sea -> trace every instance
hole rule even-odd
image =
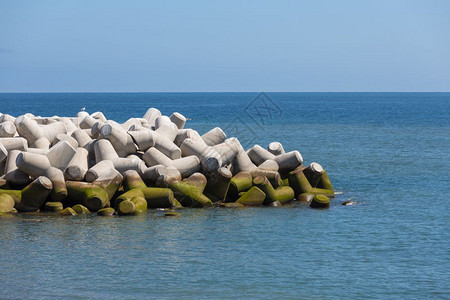
[[[248,299],[450,299],[450,93],[254,93],[54,93],[0,94],[0,112],[18,116],[29,112],[37,116],[75,116],[82,108],[91,113],[101,110],[107,118],[122,122],[132,117],[142,117],[150,106],[157,108],[165,115],[178,111],[188,118],[187,127],[195,129],[201,134],[217,126],[223,128],[228,137],[236,136],[246,148],[258,144],[265,148],[272,141],[281,141],[286,151],[299,150],[306,165],[316,161],[326,169],[337,194],[328,209],[313,209],[304,204],[296,203],[278,207],[180,209],[176,217],[165,217],[165,211],[151,210],[139,216],[117,217],[78,216],[65,217],[20,214],[0,216],[0,299]],[[353,201],[353,205],[343,206],[344,201]]]

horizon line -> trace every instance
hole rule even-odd
[[[69,93],[73,94],[80,93],[78,94],[89,93],[115,93],[119,94],[130,93],[179,93],[263,93],[261,92],[268,93],[450,93],[450,89],[449,91],[22,91],[4,92],[0,91],[0,94],[62,94]]]

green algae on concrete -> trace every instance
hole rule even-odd
[[[231,178],[229,187],[228,194],[229,201],[233,201],[237,198],[239,197],[239,193],[248,191],[252,186],[253,184],[253,178],[251,173],[249,172],[240,172]]]
[[[46,202],[43,207],[44,212],[45,211],[52,212],[58,212],[63,210],[63,204],[60,202]]]
[[[71,181],[67,181],[66,185],[68,193],[68,200],[75,204],[81,204],[88,208],[91,211],[97,211],[107,206],[109,197],[106,191],[102,188],[92,183],[81,182]]]
[[[319,183],[320,188],[313,188],[304,174],[302,170],[299,168],[289,173],[288,178],[290,187],[295,191],[295,197],[303,193],[321,194],[325,195],[329,197],[334,197],[334,190],[333,190],[326,171],[323,172]]]
[[[267,178],[262,176],[258,176],[253,179],[254,185],[260,188],[266,195],[263,205],[270,205],[271,202],[279,201],[281,204],[285,204],[293,200],[294,196],[294,192],[292,188],[288,186],[281,186],[276,189],[275,190]]]
[[[113,208],[109,207],[105,208],[103,208],[97,211],[97,215],[102,216],[113,216],[115,212],[115,210]]]
[[[176,182],[169,183],[169,186],[174,192],[177,197],[177,199],[181,204],[182,206],[187,207],[208,207],[213,205],[212,201],[206,196],[198,190],[198,188],[185,182],[180,181]]]
[[[322,194],[318,194],[316,195],[315,195],[310,204],[310,207],[313,208],[329,208],[330,200],[328,197]]]
[[[90,210],[86,207],[80,204],[78,204],[72,207],[72,208],[78,215],[83,214],[91,214]]]
[[[0,213],[8,213],[13,211],[14,209],[15,202],[13,198],[8,194],[4,193],[5,194],[0,194]]]
[[[77,214],[75,210],[70,207],[68,207],[58,212],[58,215],[69,216],[76,216]]]
[[[262,205],[266,197],[266,195],[261,189],[256,186],[254,186],[248,190],[244,195],[239,198],[236,202],[244,205],[245,206],[258,206]]]

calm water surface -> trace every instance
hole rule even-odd
[[[17,116],[26,112],[44,116],[72,116],[84,106],[88,112],[102,111],[109,118],[119,121],[142,116],[149,107],[158,107],[165,115],[177,111],[192,119],[187,125],[202,133],[216,126],[220,126],[250,145],[257,142],[263,146],[274,140],[282,142],[286,150],[299,149],[306,163],[317,161],[327,169],[336,190],[340,191],[329,210],[314,210],[298,204],[278,208],[212,209],[181,209],[179,217],[165,218],[162,211],[151,211],[137,217],[61,217],[23,214],[0,217],[0,298],[31,298],[35,299],[88,298],[126,299],[141,298],[379,298],[450,298],[450,262],[449,209],[450,175],[450,93],[269,93],[270,100],[262,103],[257,93],[146,93],[90,94],[0,94],[0,112]],[[339,205],[349,199],[356,201],[354,206]]]

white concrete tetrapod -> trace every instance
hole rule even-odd
[[[160,111],[158,109],[154,108],[149,108],[143,117],[143,118],[147,120],[150,126],[154,126],[155,124],[155,120],[162,115]]]
[[[166,156],[161,152],[155,148],[151,148],[146,151],[143,157],[143,159],[147,165],[147,166],[151,167],[157,165],[163,165],[166,167],[174,166],[178,170],[183,178],[187,177],[196,172],[200,170],[201,166],[200,164],[200,160],[194,155],[172,160]]]
[[[100,130],[100,138],[108,139],[111,143],[119,156],[121,157],[125,157],[129,154],[134,153],[137,151],[136,147],[130,135],[120,126],[115,125],[111,124],[104,124]]]
[[[213,146],[224,142],[226,138],[226,135],[224,131],[219,127],[215,127],[201,136],[201,137],[205,142],[208,146]]]
[[[16,163],[17,167],[29,175],[34,179],[40,176],[44,176],[50,179],[53,185],[53,189],[50,194],[50,198],[54,201],[62,201],[67,195],[67,190],[65,184],[64,176],[62,171],[56,168],[51,166],[50,162],[46,156],[27,152],[22,152],[17,156]]]
[[[182,113],[175,112],[171,114],[170,119],[177,127],[179,129],[183,129],[186,123],[186,117],[181,114]]]

